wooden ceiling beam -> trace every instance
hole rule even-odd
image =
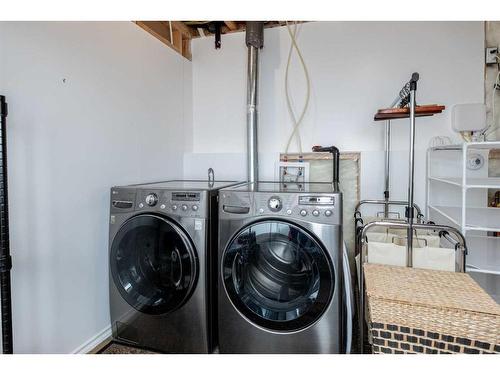
[[[192,35],[189,28],[180,21],[133,21],[137,25],[186,58],[186,59],[190,60],[192,59],[191,50],[191,43]]]
[[[238,30],[238,26],[236,22],[234,21],[224,21],[225,25],[227,26],[229,30],[234,31]]]
[[[198,35],[197,31],[193,30],[193,29],[182,22],[180,21],[170,21],[171,22],[174,28],[178,30],[184,35],[188,37],[193,37],[193,33],[194,31],[194,35]],[[168,21],[163,21],[167,23],[170,22]]]

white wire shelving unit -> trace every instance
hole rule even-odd
[[[488,207],[488,190],[500,191],[500,171],[495,171],[490,177],[489,158],[490,151],[500,149],[500,141],[494,142],[468,142],[458,145],[439,146],[429,148],[427,153],[426,216],[429,220],[444,222],[461,230],[467,241],[468,254],[466,270],[500,303],[500,208]],[[469,161],[480,160],[477,164]]]

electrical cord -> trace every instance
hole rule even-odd
[[[495,82],[492,93],[492,124],[491,126],[485,134],[485,138],[486,138],[498,129],[498,127],[496,123],[496,119],[495,102],[497,90],[499,90],[500,88],[500,71],[499,71],[496,77]]]
[[[484,132],[485,140],[487,140],[487,137],[493,133],[498,129],[498,127],[496,123],[496,119],[495,102],[497,90],[500,90],[500,56],[497,54],[495,57],[497,60],[499,64],[499,71],[496,77],[492,92],[492,106],[492,125],[489,126]]]
[[[296,40],[297,34],[297,23],[294,23],[295,26],[293,32],[287,20],[286,24],[287,30],[291,39],[291,43],[289,51],[285,73],[285,90],[287,106],[293,123],[293,129],[288,139],[284,153],[288,153],[293,137],[297,134],[297,141],[299,148],[299,152],[302,153],[302,143],[299,131],[299,127],[303,120],[309,105],[310,97],[310,80],[308,71],[302,54],[299,48]],[[298,56],[303,69],[306,82],[306,95],[305,102],[299,117],[296,118],[290,96],[289,87],[289,70],[292,54],[294,47]]]

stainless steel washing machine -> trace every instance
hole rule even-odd
[[[344,339],[342,215],[342,196],[334,184],[322,183],[291,184],[260,182],[222,189],[219,193],[219,289],[218,297],[219,315],[219,345],[221,353],[344,353]]]
[[[111,318],[113,337],[116,341],[165,352],[184,353],[209,353],[213,350],[216,339],[216,292],[217,226],[217,197],[218,189],[229,186],[235,182],[179,181],[168,181],[157,183],[116,187],[111,188],[109,259],[110,278],[109,282]]]

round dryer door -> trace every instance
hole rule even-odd
[[[224,253],[222,261],[222,277],[226,292],[235,307],[246,319],[263,328],[278,331],[294,331],[303,329],[318,320],[327,308],[333,294],[334,286],[334,272],[330,258],[318,241],[304,229],[287,222],[266,220],[252,224],[244,228],[231,240]]]
[[[163,314],[178,308],[186,301],[195,285],[197,273],[197,259],[195,251],[188,237],[178,225],[160,216],[146,214],[133,217],[124,223],[113,240],[110,255],[110,267],[113,280],[119,292],[126,302],[137,310],[149,314]]]

